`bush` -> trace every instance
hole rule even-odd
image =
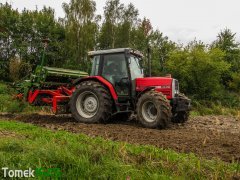
[[[11,94],[3,93],[5,94],[0,94],[0,112],[4,112],[15,113],[22,112],[23,110],[26,106],[25,104],[19,101],[15,100],[13,100],[13,98]]]
[[[9,69],[9,74],[11,81],[15,81],[14,82],[18,81],[27,75],[29,75],[31,71],[31,66],[30,64],[23,61],[21,61],[18,59],[15,58],[10,60]]]
[[[16,93],[13,89],[6,85],[2,83],[0,83],[0,112],[16,113],[25,112],[31,112],[35,111],[35,108],[22,101],[17,100],[13,98]]]
[[[194,100],[192,103],[193,107],[193,111],[191,111],[191,115],[195,116],[202,115],[226,115],[239,116],[240,112],[239,108],[237,107],[230,107],[222,104],[222,102],[218,101],[208,101],[202,100],[198,101]]]
[[[169,73],[173,74],[174,78],[176,78],[180,81],[180,85],[184,93],[191,95],[197,99],[203,99],[208,100],[217,99],[222,96],[224,92],[224,88],[221,82],[221,75],[230,68],[230,65],[224,61],[224,54],[221,50],[217,49],[211,49],[209,50],[202,46],[194,44],[188,47],[183,50],[179,49],[172,52],[168,61],[167,62],[166,66]]]
[[[232,74],[232,81],[228,82],[230,83],[228,84],[230,89],[236,92],[240,92],[240,74],[239,76],[240,72],[235,72],[233,73]]]
[[[222,105],[227,107],[234,108],[239,108],[240,110],[240,98],[239,94],[231,92],[226,91],[222,97],[220,98],[221,100]]]
[[[20,78],[19,74],[20,66],[21,63],[19,59],[15,58],[13,59],[11,59],[9,65],[9,75],[11,80],[14,81],[18,81]]]
[[[0,94],[7,94],[8,90],[7,86],[4,84],[0,83]]]

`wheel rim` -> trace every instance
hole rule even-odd
[[[142,108],[142,113],[143,117],[146,121],[152,123],[150,122],[154,122],[157,118],[157,113],[158,115],[157,109],[153,102],[149,101],[145,102],[144,101]]]
[[[99,102],[98,98],[93,92],[87,91],[88,92],[84,92],[79,95],[76,102],[76,107],[79,114],[83,117],[88,119],[94,117],[98,111],[99,106]]]

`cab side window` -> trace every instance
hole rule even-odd
[[[114,87],[118,95],[128,95],[129,87],[123,84],[122,83],[123,79],[126,78],[124,79],[128,78],[127,68],[125,56],[124,54],[111,54],[107,55],[104,55],[103,67],[102,76],[111,83]]]
[[[141,78],[143,77],[143,73],[141,67],[139,63],[139,59],[133,56],[132,55],[129,59],[129,64],[131,75],[132,80],[135,80],[137,78]]]

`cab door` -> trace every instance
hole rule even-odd
[[[124,53],[119,53],[115,54],[109,54],[103,55],[103,62],[102,73],[101,73],[103,77],[111,83],[114,87],[117,94],[120,98],[127,97],[129,97],[130,90],[129,77],[127,67],[127,62]]]

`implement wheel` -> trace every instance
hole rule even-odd
[[[108,120],[111,115],[112,111],[112,99],[110,94],[106,88],[101,84],[99,82],[91,81],[87,81],[78,85],[70,100],[70,108],[72,115],[77,121],[87,123],[93,123],[104,122]]]
[[[166,98],[161,92],[158,92],[154,90],[151,90],[142,95],[139,99],[137,105],[137,117],[138,119],[144,127],[153,128],[163,128],[161,129],[168,127],[168,126],[171,121],[171,107],[168,100]]]

